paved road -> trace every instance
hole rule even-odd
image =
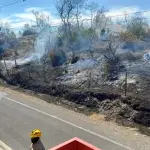
[[[36,102],[33,100],[27,100],[19,96],[4,95],[4,93],[0,92],[0,140],[4,141],[8,145],[14,150],[29,150],[30,141],[29,137],[29,133],[32,129],[36,128],[40,128],[43,132],[43,137],[42,139],[45,145],[46,149],[50,148],[73,137],[78,137],[91,143],[100,148],[104,150],[126,150],[130,148],[124,146],[105,137],[105,131],[98,128],[92,124],[81,120],[76,117],[69,117],[69,111],[64,112],[61,108],[51,105],[47,106],[48,104]]]

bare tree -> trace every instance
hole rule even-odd
[[[10,25],[7,23],[3,24],[5,23],[0,23],[0,32],[1,30],[0,37],[0,45],[2,45],[7,42],[7,43],[10,41],[7,41],[11,38],[13,37],[11,37],[12,33],[12,32],[10,28]],[[7,75],[9,75],[9,72],[6,61],[6,57],[7,57],[3,47],[0,49],[1,53],[1,59],[3,59],[5,68]]]
[[[12,32],[10,24],[6,23],[0,23],[0,30],[3,35],[4,33],[5,38],[5,42],[8,42],[8,40],[11,36]],[[3,39],[3,36],[2,37]]]
[[[85,0],[74,0],[75,8],[75,10],[74,14],[76,19],[77,25],[77,29],[80,30],[80,21],[82,10],[84,6]]]
[[[62,22],[63,22],[64,28],[64,30],[67,36],[67,32],[69,31],[69,34],[71,38],[70,24],[71,26],[70,19],[71,19],[73,15],[73,11],[75,7],[75,5],[73,1],[74,0],[56,0],[56,8],[60,17]]]
[[[91,28],[93,25],[93,20],[96,13],[99,7],[99,4],[94,1],[91,1],[86,4],[86,9],[90,11],[90,16],[91,24]]]
[[[122,37],[122,33],[118,33],[118,35],[114,34],[113,35],[113,31],[112,33],[108,35],[108,40],[106,44],[106,49],[103,53],[105,60],[106,60],[105,63],[104,71],[107,79],[109,80],[113,80],[118,78],[118,75],[120,70],[121,62],[120,58],[117,53],[117,51],[119,47],[122,43],[127,41],[130,37],[130,35],[128,34],[123,34],[123,35]]]
[[[38,11],[32,10],[32,14],[35,16],[36,22],[36,28],[37,26],[40,31],[41,31],[47,27],[50,26],[50,17],[42,12]]]
[[[105,29],[109,26],[107,25],[111,23],[111,19],[110,18],[105,16],[105,13],[108,11],[103,7],[101,7],[96,13],[95,17],[93,19],[93,23],[95,28],[101,31],[102,30],[107,30]]]
[[[79,28],[79,17],[80,13],[79,11],[80,1],[78,0],[56,0],[56,8],[63,24],[64,29],[63,29],[62,33],[62,37],[66,37],[62,40],[66,42],[65,43],[66,48],[70,48],[68,49],[72,51],[72,59],[74,59],[75,58],[74,47],[73,45],[75,37],[74,34],[75,36],[73,29],[72,19],[75,17],[77,18],[78,26]]]
[[[5,56],[4,52],[1,57],[2,60],[3,58],[5,70],[7,74],[7,76],[9,76],[9,72],[6,61]]]

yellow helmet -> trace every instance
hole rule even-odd
[[[30,135],[31,138],[41,137],[42,135],[41,131],[38,129],[36,129],[32,131]]]

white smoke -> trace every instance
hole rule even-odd
[[[58,33],[52,32],[49,28],[45,28],[47,29],[42,30],[38,36],[37,36],[34,47],[34,52],[29,55],[28,53],[26,56],[19,58],[16,60],[18,66],[19,65],[23,65],[31,62],[32,61],[39,61],[40,63],[40,60],[45,53],[49,51],[55,47],[56,38],[56,34]],[[15,60],[8,60],[4,61],[6,62],[8,68],[16,67],[15,66]],[[4,66],[4,63],[5,62],[1,61],[3,64]]]
[[[42,31],[39,35],[36,40],[35,45],[34,47],[35,51],[32,55],[36,57],[37,57],[38,60],[40,60],[43,55],[44,55],[48,48],[49,50],[51,45],[51,48],[53,44],[52,41],[52,35],[53,33],[48,30],[50,29],[46,29]]]

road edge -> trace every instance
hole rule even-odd
[[[89,133],[96,136],[108,141],[119,146],[124,148],[128,150],[135,150],[125,145],[113,140],[102,135],[96,133],[90,130],[83,127],[77,125],[73,123],[60,118],[54,115],[52,115],[48,113],[33,107],[31,107],[31,106],[15,100],[11,98],[4,96],[5,99],[12,102],[16,103],[27,108],[35,111],[45,115],[54,119],[58,120],[67,124],[74,127]]]
[[[2,148],[2,150],[12,150],[10,147],[0,140],[0,148]]]

